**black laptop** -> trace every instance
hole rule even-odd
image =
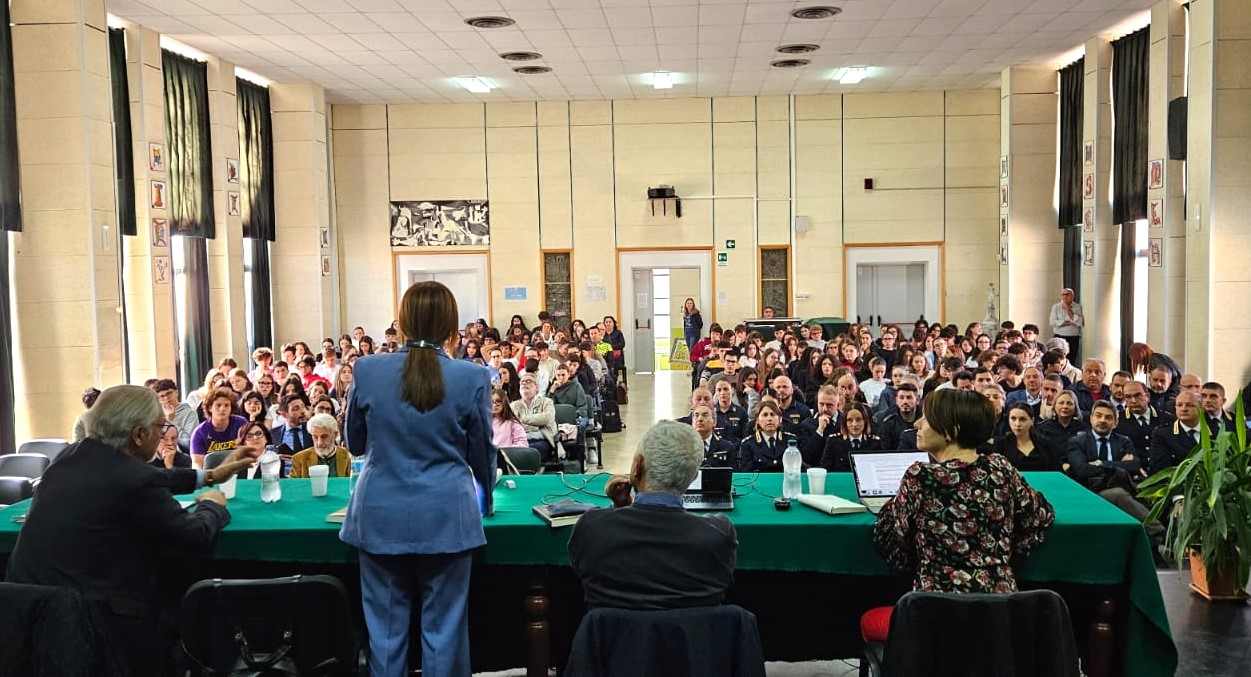
[[[734,508],[732,490],[733,468],[701,468],[699,474],[683,494],[682,498],[684,507],[688,510],[730,510]]]

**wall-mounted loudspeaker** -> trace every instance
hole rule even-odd
[[[802,233],[807,232],[810,228],[810,220],[808,216],[804,215],[796,215],[794,218],[794,229],[796,233]]]
[[[1181,160],[1186,160],[1187,136],[1187,122],[1188,102],[1187,97],[1179,97],[1169,102],[1167,123],[1168,131],[1168,159]]]

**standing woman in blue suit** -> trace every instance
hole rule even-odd
[[[459,339],[456,299],[444,285],[432,281],[413,284],[403,296],[398,320],[405,344],[398,352],[365,357],[357,361],[346,409],[345,432],[349,448],[366,459],[354,493],[339,537],[359,549],[363,605],[369,636],[372,677],[397,677],[407,674],[409,625],[413,601],[421,603],[422,674],[431,677],[467,677],[471,674],[467,614],[472,549],[486,544],[474,479],[483,487],[493,487],[497,453],[492,443],[490,380],[487,369],[449,356],[446,346]],[[490,489],[484,492],[481,511],[491,512]]]

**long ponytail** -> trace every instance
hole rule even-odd
[[[426,412],[440,405],[444,399],[445,387],[438,351],[458,328],[458,311],[455,298],[447,287],[436,281],[414,283],[406,292],[402,300],[399,315],[400,329],[406,339],[407,354],[402,375],[402,397],[419,411]]]

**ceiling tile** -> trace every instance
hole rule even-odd
[[[293,0],[299,5],[310,12],[319,14],[326,13],[348,13],[358,11],[345,0]]]
[[[630,7],[608,8],[603,12],[609,26],[615,30],[623,28],[631,28],[652,27],[652,16],[650,8],[645,7]]]
[[[700,5],[699,10],[699,22],[700,26],[721,25],[741,25],[744,21],[744,16],[746,8],[746,4],[724,4],[722,5]]]
[[[372,33],[385,32],[385,28],[370,20],[365,14],[354,13],[325,14],[321,18],[342,32],[349,33]]]
[[[564,27],[571,29],[585,29],[606,28],[608,24],[602,10],[596,9],[558,9],[556,13]]]
[[[625,28],[621,29],[617,28],[612,29],[614,43],[621,46],[656,45],[656,37],[654,29],[650,28]]]
[[[719,26],[700,26],[698,30],[698,42],[703,43],[709,42],[716,43],[737,43],[741,30],[741,25]]]

